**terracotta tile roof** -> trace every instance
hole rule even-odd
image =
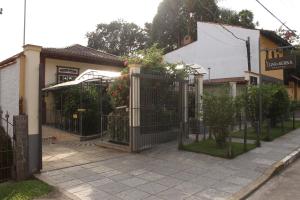
[[[123,67],[124,66],[124,62],[120,57],[101,51],[87,47],[77,44],[71,46],[63,48],[43,48],[41,54],[46,57],[49,58],[64,59],[78,61],[86,62],[90,63],[99,64],[114,65]]]

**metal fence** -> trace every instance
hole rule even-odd
[[[14,145],[15,141],[14,140],[14,127],[13,123],[9,122],[9,115],[6,111],[5,115],[0,109],[0,183],[8,180],[12,178],[14,166],[13,167]]]
[[[131,114],[138,111],[140,114],[140,128],[139,133],[134,138],[134,144],[136,144],[136,150],[139,151],[153,147],[154,145],[178,139],[177,138],[182,129],[182,106],[183,84],[184,80],[174,76],[157,72],[142,70],[138,76],[140,77],[140,107],[132,109]]]
[[[129,116],[127,112],[127,115],[111,115],[103,116],[101,121],[103,129],[101,133],[103,138],[106,134],[109,138],[109,141],[113,143],[124,145],[129,145]]]

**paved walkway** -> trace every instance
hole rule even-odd
[[[267,183],[249,198],[247,199],[250,200],[283,200],[296,199],[300,199],[300,192],[299,188],[300,180],[300,160],[297,161],[297,162],[293,164],[282,173],[275,177]]]
[[[122,152],[112,151],[113,156],[105,159],[97,160],[91,163],[42,173],[40,178],[58,187],[62,190],[76,198],[83,199],[88,199],[115,200],[113,199],[134,200],[142,199],[151,200],[173,200],[226,199],[256,179],[268,168],[274,163],[281,159],[300,146],[300,129],[295,131],[270,143],[262,143],[262,147],[251,151],[232,160],[228,160],[190,152],[178,151],[175,142],[164,144],[145,152],[138,154],[120,153]],[[83,159],[88,159],[87,155],[102,155],[103,151],[109,157],[108,150],[97,147],[93,147],[89,154],[83,153]],[[65,147],[62,145],[55,151],[60,155]],[[74,147],[73,151],[78,151],[79,148]],[[69,162],[76,162],[76,160],[70,159]]]

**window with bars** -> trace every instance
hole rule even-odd
[[[79,68],[69,67],[61,66],[57,66],[57,83],[60,83],[74,80],[79,74]]]

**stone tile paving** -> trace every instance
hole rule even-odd
[[[102,159],[92,163],[40,173],[39,177],[80,199],[123,200],[137,200],[141,199],[152,200],[191,200],[226,199],[259,177],[268,167],[288,154],[296,148],[300,146],[300,129],[269,143],[262,143],[262,147],[249,152],[234,159],[229,160],[213,157],[207,155],[181,151],[177,150],[175,142],[160,145],[152,149],[139,154],[135,154],[123,153],[98,147],[92,147],[93,154],[108,155],[107,152],[112,152],[113,156]],[[60,146],[53,151],[60,154],[59,150],[67,148],[63,146]],[[84,150],[79,150],[75,148],[81,154],[85,154]],[[45,164],[46,169],[52,169]],[[76,163],[76,159],[70,162]]]

